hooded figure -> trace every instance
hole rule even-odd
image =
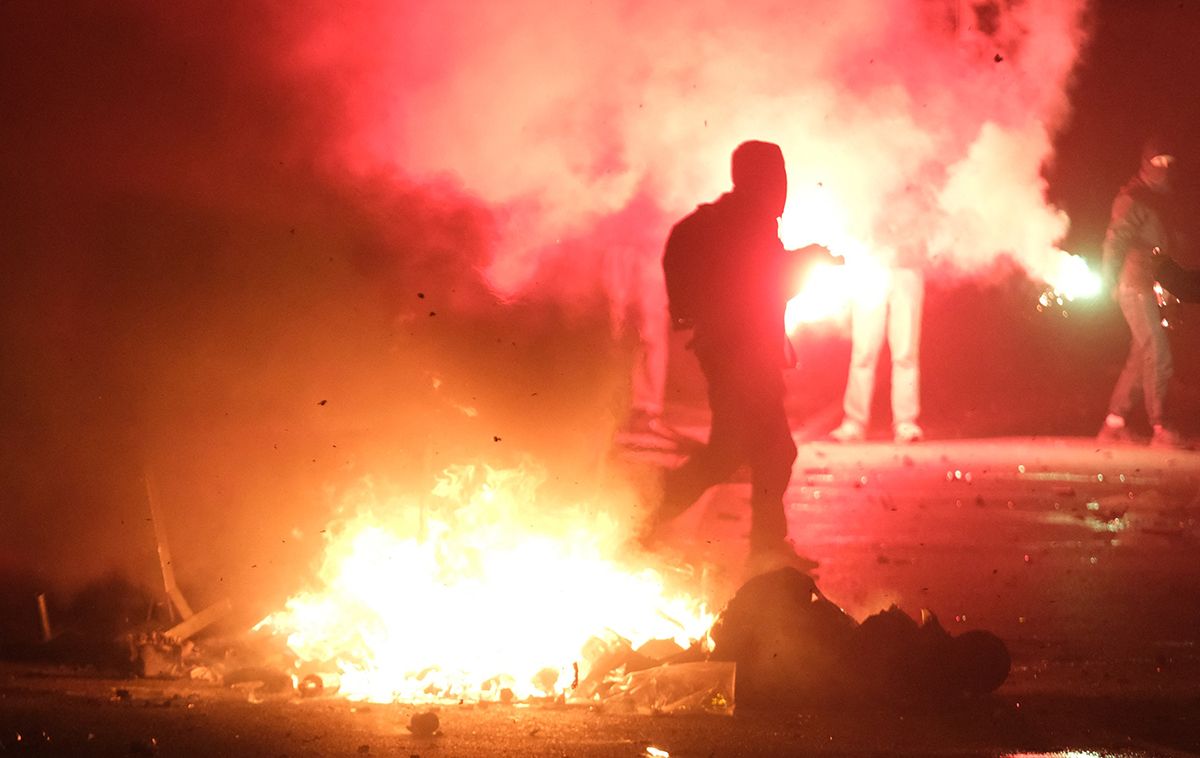
[[[797,452],[785,414],[782,368],[790,362],[783,317],[796,268],[828,252],[816,245],[797,251],[785,251],[778,237],[778,222],[787,198],[787,174],[782,152],[776,144],[754,141],[741,144],[733,153],[731,165],[733,188],[712,203],[701,205],[672,229],[663,258],[672,318],[678,328],[693,328],[692,348],[707,382],[712,421],[708,443],[681,466],[665,474],[663,501],[651,518],[642,542],[656,542],[662,526],[692,505],[710,486],[727,480],[740,465],[749,464],[752,481],[752,524],[750,538],[752,556],[775,556],[791,562],[798,558],[787,542],[783,499]]]
[[[1131,333],[1131,345],[1128,357],[1110,399],[1109,411],[1098,438],[1103,443],[1129,442],[1132,438],[1126,420],[1138,394],[1142,395],[1148,420],[1153,430],[1151,445],[1175,448],[1181,444],[1178,435],[1166,425],[1166,396],[1173,365],[1169,342],[1161,320],[1158,297],[1155,288],[1157,254],[1170,255],[1176,246],[1175,231],[1172,227],[1171,188],[1176,159],[1174,151],[1162,140],[1153,139],[1144,144],[1138,174],[1121,189],[1114,201],[1103,245],[1102,278],[1120,307]]]

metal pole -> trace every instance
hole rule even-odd
[[[53,637],[46,601],[44,593],[38,593],[36,597],[41,627],[42,639],[43,642],[49,642]]]

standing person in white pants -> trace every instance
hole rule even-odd
[[[848,379],[843,403],[844,417],[842,423],[830,433],[830,440],[843,443],[864,441],[869,424],[876,370],[885,337],[889,346],[892,361],[891,392],[894,439],[900,443],[913,443],[922,440],[923,432],[918,423],[920,411],[919,350],[925,278],[915,262],[898,259],[891,266],[881,267],[872,275],[864,278],[867,283],[856,292],[852,305],[851,319],[852,345]]]

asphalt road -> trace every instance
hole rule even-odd
[[[674,756],[831,755],[1004,755],[1074,751],[1065,754],[1190,755],[1200,751],[1200,453],[1129,447],[1099,450],[1090,439],[1038,439],[927,442],[915,446],[802,444],[790,495],[790,530],[802,552],[819,561],[818,583],[827,596],[858,618],[895,603],[913,615],[927,607],[954,633],[980,627],[1000,634],[1013,652],[1013,674],[996,694],[949,709],[844,711],[831,708],[766,714],[654,716],[585,707],[450,706],[440,709],[441,733],[422,738],[407,731],[413,705],[361,706],[332,697],[309,699],[188,681],[105,681],[86,672],[10,666],[0,674],[0,753],[62,755],[156,755],[639,756],[652,747]],[[747,523],[744,483],[716,488],[677,523],[670,545],[694,565],[706,566],[700,579],[716,597],[737,589]],[[625,457],[636,465],[660,462],[673,454],[647,445]]]

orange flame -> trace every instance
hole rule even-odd
[[[670,638],[685,647],[705,636],[713,620],[704,603],[683,593],[668,591],[660,571],[622,566],[617,554],[629,536],[626,525],[596,506],[547,504],[536,501],[542,478],[523,467],[509,471],[466,465],[447,468],[428,498],[382,497],[374,485],[366,482],[353,515],[329,529],[318,589],[297,594],[255,628],[282,634],[301,663],[325,667],[339,673],[341,694],[355,700],[416,702],[500,699],[505,688],[517,699],[565,694],[577,675],[574,665],[587,666],[580,651],[595,636],[621,635],[636,647],[652,639]]]

